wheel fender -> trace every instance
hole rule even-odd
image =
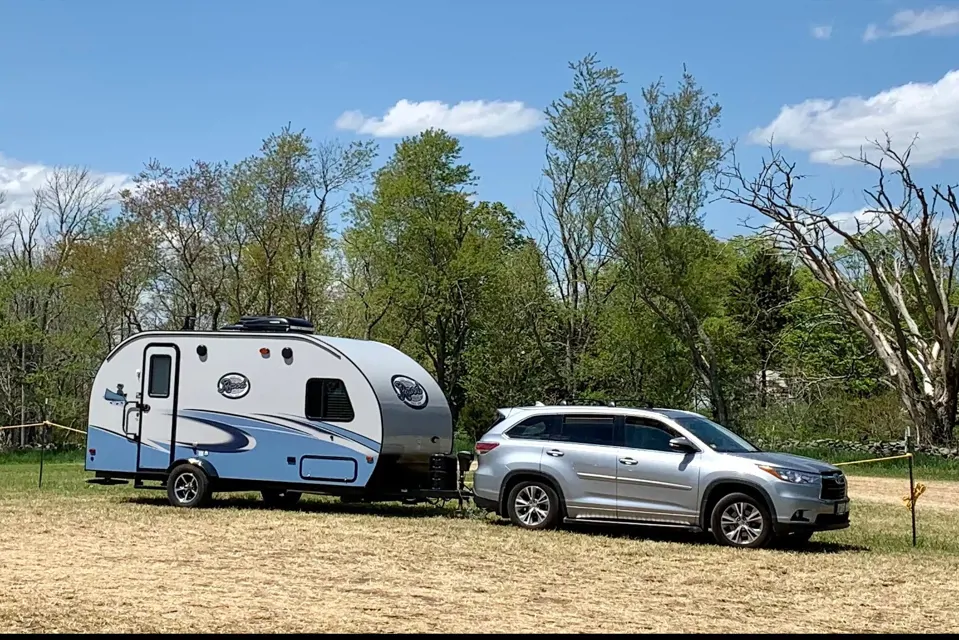
[[[210,478],[216,478],[218,475],[215,468],[208,460],[195,457],[177,460],[168,468],[168,474],[179,465],[184,464],[190,464],[199,468]]]
[[[511,480],[517,476],[528,476],[546,481],[552,485],[557,493],[560,503],[561,515],[565,516],[566,509],[565,498],[560,483],[549,473],[539,470],[531,470],[519,469],[507,473],[500,486],[498,501],[499,516],[506,514],[506,503],[507,497],[505,493],[505,487],[509,485]]]
[[[777,522],[777,514],[773,500],[766,489],[754,482],[744,479],[737,478],[735,479],[718,479],[714,480],[704,489],[700,505],[700,519],[703,526],[708,527],[711,514],[707,513],[706,507],[715,489],[721,485],[738,485],[758,492],[762,497],[766,507],[774,524]]]

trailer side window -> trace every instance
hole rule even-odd
[[[306,401],[305,414],[308,419],[322,420],[338,422],[351,422],[354,418],[354,411],[344,383],[338,379],[312,378],[307,381],[306,388]]]
[[[151,355],[149,364],[150,368],[148,394],[150,397],[161,398],[169,397],[170,393],[171,374],[172,366],[172,357],[169,355],[158,355]]]

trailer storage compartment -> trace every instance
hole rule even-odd
[[[303,456],[300,461],[300,475],[304,480],[313,481],[338,482],[353,482],[357,476],[357,463],[353,458],[317,456]]]

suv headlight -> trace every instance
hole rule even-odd
[[[759,468],[780,480],[796,484],[818,484],[821,480],[819,474],[813,474],[795,470],[777,467],[761,465]]]

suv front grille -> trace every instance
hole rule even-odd
[[[821,493],[819,498],[827,500],[835,500],[847,498],[846,487],[846,479],[842,473],[830,473],[822,475]]]

